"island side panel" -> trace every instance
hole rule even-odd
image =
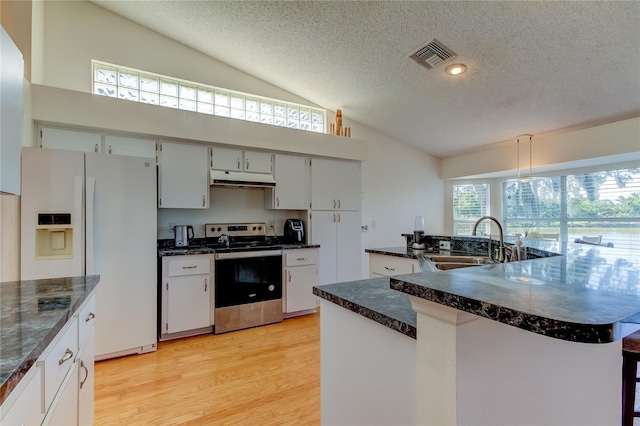
[[[365,425],[416,424],[416,340],[325,300],[321,300],[321,421],[323,425],[347,424],[352,425]]]
[[[621,341],[604,344],[594,344],[570,342],[543,336],[483,318],[460,325],[457,330],[458,398],[458,420],[460,425],[504,424],[515,425],[619,425],[621,420]]]
[[[580,343],[551,338],[460,311],[425,300],[412,297],[412,304],[417,313],[418,424],[497,425],[620,425],[621,415],[621,359],[622,347],[620,341],[604,344]],[[439,389],[449,401],[438,401],[434,407],[432,394]],[[455,365],[455,372],[444,369],[441,360],[448,360]],[[442,409],[449,411],[451,402],[457,407],[455,412],[443,417]],[[452,338],[455,342],[453,353],[448,343]],[[456,387],[453,392],[446,392],[452,386]],[[449,325],[445,330],[440,324]]]

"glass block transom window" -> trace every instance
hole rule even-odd
[[[321,133],[325,133],[326,111],[320,109],[225,89],[101,62],[92,61],[93,75],[93,93],[99,95],[173,108],[296,129]]]

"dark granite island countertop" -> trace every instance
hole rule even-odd
[[[391,277],[390,287],[401,292],[539,334],[569,341],[588,343],[607,343],[618,340],[633,331],[633,326],[626,328],[623,324],[634,323],[640,310],[640,256],[634,252],[589,245],[569,244],[562,249],[562,255],[518,262],[483,266],[446,271],[429,272]]]
[[[99,275],[9,282],[0,283],[0,405],[7,397],[66,323],[94,290],[100,279]]]

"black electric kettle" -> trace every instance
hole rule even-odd
[[[189,246],[189,241],[194,238],[194,231],[192,226],[184,225],[177,225],[174,229],[175,236],[174,247],[185,247]]]

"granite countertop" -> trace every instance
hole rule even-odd
[[[416,339],[416,314],[411,307],[410,299],[406,294],[390,289],[388,276],[379,278],[367,279],[346,283],[338,283],[313,287],[313,293],[320,297],[377,322],[412,338]]]
[[[223,248],[216,248],[214,244],[208,244],[204,243],[185,247],[177,248],[173,246],[173,240],[168,240],[169,243],[158,243],[158,256],[162,257],[165,256],[190,255],[213,254],[226,250]],[[276,242],[272,248],[275,249],[285,250],[311,248],[318,248],[321,246],[317,244],[294,244],[278,243]]]
[[[0,405],[4,402],[9,394],[67,322],[96,287],[100,279],[98,275],[8,282],[0,283]]]
[[[358,289],[367,294],[367,284],[383,279],[390,283],[390,288],[407,296],[412,295],[539,334],[565,340],[589,343],[605,343],[620,339],[630,332],[639,328],[640,310],[640,256],[634,252],[597,246],[549,241],[527,241],[527,251],[534,259],[524,261],[432,272],[426,256],[438,253],[412,250],[406,247],[396,247],[367,249],[366,252],[420,260],[423,272],[386,278],[357,281],[351,292],[340,287],[349,287],[354,283],[341,283],[315,287],[313,293],[356,312],[385,304],[381,301],[361,303],[363,296]],[[463,249],[465,253],[487,254],[486,238],[456,237],[456,248]],[[399,304],[395,294],[392,306],[398,308],[385,314],[398,322],[407,317],[406,309],[413,312],[408,301]],[[377,298],[389,298],[389,294],[376,291]],[[375,313],[362,313],[375,320]],[[456,251],[441,254],[464,254]],[[410,325],[407,321],[402,327]]]

